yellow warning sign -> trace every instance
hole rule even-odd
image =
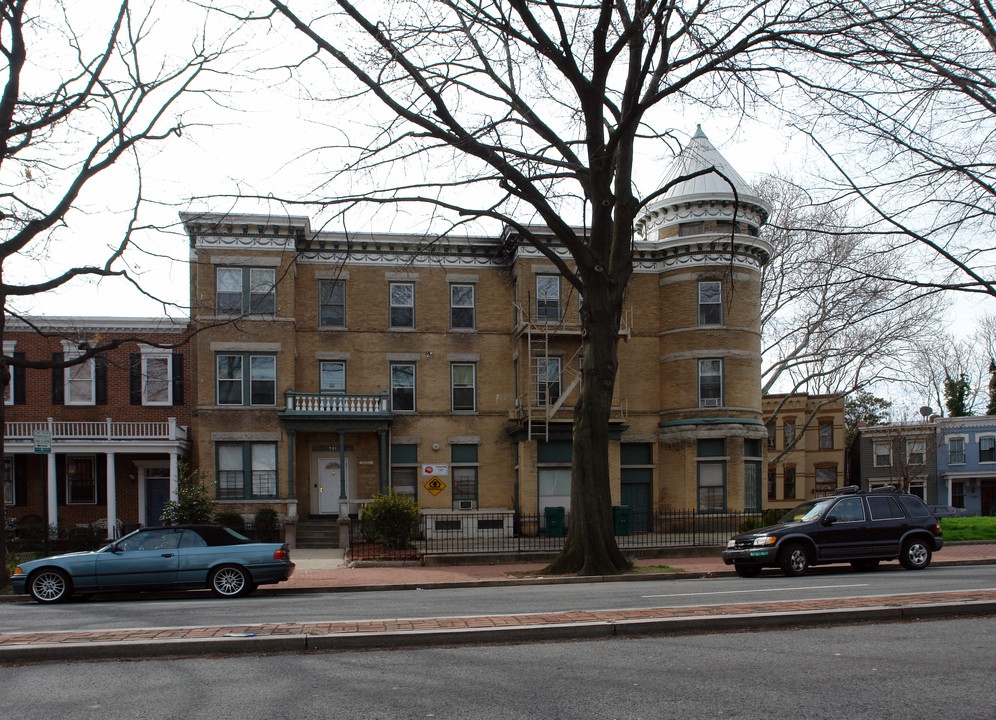
[[[438,495],[446,486],[444,482],[437,476],[432,476],[424,485],[425,489],[429,491],[434,496]]]

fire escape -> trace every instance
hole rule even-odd
[[[525,388],[519,388],[512,417],[524,425],[529,439],[549,440],[551,425],[568,425],[573,422],[573,409],[580,392],[581,374],[582,329],[576,311],[572,317],[558,307],[555,313],[527,297],[526,303],[514,303],[516,321],[512,336],[521,362],[524,357],[527,370]],[[617,375],[611,419],[621,421],[625,419],[627,407],[626,400],[622,399]],[[629,339],[632,323],[632,307],[624,311],[619,332],[620,338]]]

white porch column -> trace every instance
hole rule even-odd
[[[174,452],[170,452],[170,500],[174,502],[178,501],[178,454]]]
[[[47,454],[47,513],[49,525],[58,527],[56,461],[56,456],[54,451]]]
[[[106,456],[107,512],[107,530],[109,539],[115,539],[117,535],[116,489],[115,462],[115,454],[109,451]]]

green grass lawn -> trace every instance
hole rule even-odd
[[[956,517],[952,518],[943,518],[939,521],[944,539],[948,541],[983,540],[996,540],[996,517]]]

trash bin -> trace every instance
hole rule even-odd
[[[564,537],[565,513],[565,508],[561,506],[545,507],[545,513],[546,533],[547,537]]]
[[[631,531],[632,511],[632,506],[613,506],[614,526],[614,532],[615,536],[629,536]]]

